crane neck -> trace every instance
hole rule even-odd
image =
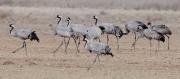
[[[98,19],[97,18],[93,18],[95,19],[95,25],[97,25]]]
[[[61,20],[61,17],[58,17],[58,19],[59,19],[57,24],[59,24]]]
[[[85,41],[84,47],[86,47],[87,42],[86,37],[86,35],[83,35],[83,41]]]
[[[147,22],[147,27],[150,26],[148,27],[152,27],[152,25],[150,21],[148,24]]]
[[[10,30],[10,35],[11,33],[14,28],[12,25],[10,25],[11,29]]]
[[[153,28],[152,25],[148,25],[148,28],[146,29],[152,29]]]
[[[70,22],[70,20],[67,20],[67,28],[69,26]]]
[[[58,22],[56,23],[59,24],[61,20],[61,16],[57,15]]]

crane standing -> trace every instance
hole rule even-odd
[[[119,49],[119,40],[122,36],[127,34],[128,33],[123,33],[122,29],[118,26],[114,25],[111,23],[98,23],[98,18],[95,16],[93,16],[93,18],[95,21],[95,25],[101,28],[105,28],[103,29],[103,33],[104,33],[108,36],[106,37],[107,41],[107,44],[109,44],[109,35],[114,35],[116,38],[117,45],[118,47],[117,48]]]
[[[152,25],[150,21],[148,24],[151,28],[151,29],[156,31],[160,33],[168,38],[168,48],[167,46],[168,50],[170,49],[169,45],[169,41],[170,37],[169,35],[172,35],[172,31],[169,29],[170,28],[163,24],[156,25]],[[158,43],[158,50],[159,48],[159,41]]]
[[[151,50],[151,45],[152,47],[151,40],[154,39],[155,40],[164,42],[165,40],[164,34],[163,36],[161,33],[160,33],[154,30],[150,27],[148,27],[148,28],[143,30],[143,31],[138,32],[139,34],[138,38],[136,39],[132,46],[136,46],[135,45],[138,39],[144,37],[150,40],[150,52]],[[139,28],[138,27],[138,29],[139,29]]]
[[[125,27],[127,34],[130,32],[134,33],[135,36],[134,39],[136,42],[136,37],[137,35],[136,34],[142,31],[144,31],[142,30],[149,28],[146,26],[147,25],[143,23],[143,22],[135,20],[134,20],[127,22],[125,25]],[[135,51],[135,45],[133,46],[134,48]]]

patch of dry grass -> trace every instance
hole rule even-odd
[[[123,9],[137,9],[135,10],[147,9],[164,10],[180,10],[180,1],[178,0],[1,0],[0,3],[0,5],[18,6],[31,7],[38,7],[42,6],[49,7],[53,7],[70,8],[111,8],[116,9],[114,8]]]
[[[166,11],[148,10],[138,10],[140,11],[132,10],[114,9],[99,9],[81,8],[60,8],[46,7],[32,8],[34,7],[29,8],[25,7],[0,7],[0,12],[1,10],[0,16],[0,20],[2,20],[1,22],[5,23],[10,23],[33,24],[48,24],[46,25],[52,24],[56,24],[57,20],[55,15],[59,14],[63,17],[63,21],[67,16],[70,16],[72,18],[72,22],[75,23],[79,23],[83,24],[90,25],[94,24],[94,20],[92,18],[93,15],[97,15],[99,19],[100,22],[110,22],[114,23],[118,25],[124,24],[126,22],[130,20],[140,20],[145,22],[150,21],[157,23],[173,24],[177,24],[180,23],[180,16],[179,11]]]

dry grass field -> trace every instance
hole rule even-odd
[[[53,7],[44,7],[10,6],[0,6],[0,70],[0,79],[180,79],[180,16],[180,11],[164,10],[134,10],[118,9],[114,7],[111,7],[107,9],[103,8],[96,8],[90,7],[82,8],[76,4],[78,7],[73,8],[67,6],[63,8]],[[83,44],[81,44],[80,49],[81,52],[77,54],[76,51],[74,42],[71,39],[68,49],[68,55],[64,51],[64,47],[60,48],[55,57],[53,55],[51,52],[59,45],[62,39],[58,37],[53,36],[51,28],[49,24],[56,26],[57,19],[55,15],[59,14],[65,18],[69,15],[72,19],[72,23],[79,23],[87,25],[91,25],[95,22],[91,19],[93,15],[97,15],[101,22],[108,22],[113,23],[120,26],[124,31],[124,25],[126,21],[133,20],[140,20],[146,22],[151,21],[155,24],[165,24],[169,26],[173,33],[170,39],[170,50],[167,50],[167,42],[160,44],[160,50],[156,54],[154,51],[157,47],[157,41],[153,41],[152,53],[149,50],[149,41],[146,39],[141,39],[137,42],[136,51],[130,51],[134,35],[130,34],[126,36],[123,36],[120,40],[120,49],[117,51],[116,46],[115,37],[110,36],[110,46],[112,47],[112,51],[115,56],[113,58],[109,56],[100,56],[101,62],[97,62],[90,71],[87,71],[87,67],[91,64],[95,57],[95,55],[90,53],[84,49]],[[9,35],[9,29],[10,31],[9,24],[12,23],[16,26],[22,28],[32,28],[37,31],[37,33],[40,39],[40,43],[32,42],[27,41],[28,52],[28,56],[26,56],[25,52],[26,51],[22,50],[14,54],[10,53],[17,48],[22,45],[22,41]],[[107,36],[101,36],[102,42],[106,42],[105,37]],[[17,0],[16,4],[23,0]],[[15,1],[13,0],[6,0],[9,1]],[[35,0],[28,0],[33,1]],[[67,0],[72,1],[74,0]]]
[[[134,9],[138,10],[145,9],[162,10],[180,10],[180,1],[178,0],[50,0],[52,1],[46,0],[0,0],[0,5],[16,6],[33,7],[53,7],[70,8],[101,8],[122,9]]]

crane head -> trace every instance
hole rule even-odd
[[[13,24],[10,24],[9,27],[13,27]]]
[[[150,21],[146,24],[149,25],[151,26],[151,22]]]
[[[61,20],[61,16],[57,15],[58,20],[59,19],[57,24],[59,24]]]
[[[61,17],[58,13],[57,18],[61,18]]]
[[[97,18],[94,14],[93,19],[97,19]]]
[[[68,16],[67,20],[71,20],[70,16],[69,18]]]

